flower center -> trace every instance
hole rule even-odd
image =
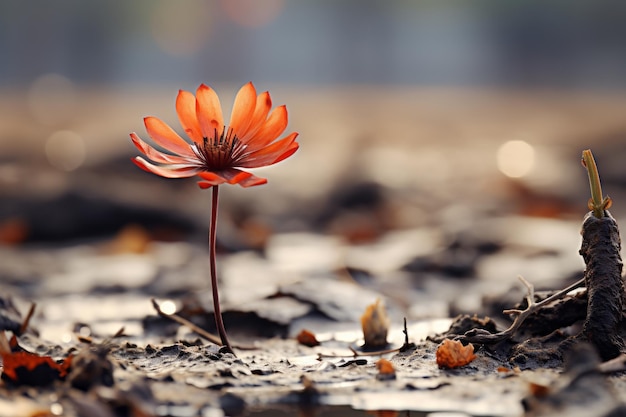
[[[247,146],[243,144],[231,128],[224,128],[220,136],[215,128],[213,137],[204,137],[202,143],[195,143],[194,150],[196,154],[202,163],[203,167],[208,171],[218,171],[233,167],[239,162]]]

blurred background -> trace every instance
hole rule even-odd
[[[259,91],[270,90],[275,105],[287,104],[290,117],[289,131],[299,131],[300,150],[290,159],[256,173],[269,178],[267,185],[250,189],[223,186],[220,235],[222,250],[263,249],[274,233],[309,231],[337,236],[350,244],[373,242],[390,231],[437,226],[449,236],[482,220],[504,215],[570,220],[576,225],[587,210],[588,181],[579,161],[582,149],[593,148],[606,192],[614,198],[616,216],[626,215],[626,36],[626,3],[619,1],[535,1],[283,0],[89,1],[54,0],[0,2],[0,241],[10,244],[81,241],[115,235],[133,224],[151,239],[204,241],[211,196],[197,188],[193,179],[169,180],[139,171],[129,160],[137,153],[127,136],[134,131],[147,140],[142,117],[156,115],[180,132],[174,104],[178,89],[194,91],[201,82],[212,85],[219,93],[227,116],[238,87],[252,80]]]
[[[377,84],[504,86],[564,88],[619,88],[625,85],[626,58],[623,54],[625,29],[622,23],[626,6],[620,1],[518,1],[504,2],[484,0],[470,3],[459,1],[400,1],[351,0],[313,2],[280,0],[191,0],[181,3],[165,1],[99,1],[88,3],[67,0],[50,2],[41,1],[26,5],[18,1],[2,3],[2,84],[7,87],[28,88],[42,75],[56,73],[80,87],[96,85],[132,86],[136,85],[191,84],[209,78],[212,83],[242,83],[252,78],[256,83],[309,85],[346,84]]]

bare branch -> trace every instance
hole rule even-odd
[[[454,338],[464,343],[493,344],[511,338],[529,316],[535,313],[542,307],[556,300],[561,298],[574,289],[584,286],[585,280],[583,278],[566,288],[555,293],[539,302],[534,302],[534,286],[521,276],[519,276],[520,281],[526,286],[528,293],[526,297],[528,306],[523,310],[514,309],[508,310],[504,310],[504,314],[512,314],[517,315],[510,327],[498,333],[490,333],[482,329],[474,329]]]

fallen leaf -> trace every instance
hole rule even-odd
[[[362,328],[365,342],[364,346],[368,348],[377,348],[387,346],[387,337],[390,321],[384,306],[380,299],[377,299],[375,303],[368,305],[361,319]]]
[[[72,356],[69,356],[64,360],[58,363],[49,356],[41,356],[25,351],[17,351],[19,352],[6,353],[2,353],[3,367],[2,380],[6,381],[14,385],[45,386],[52,384],[55,380],[63,380],[67,375],[72,363]]]
[[[474,353],[474,348],[471,343],[464,347],[460,341],[454,341],[446,338],[439,346],[436,352],[436,361],[439,368],[444,368],[451,369],[461,367],[466,365],[473,361],[476,357]]]
[[[394,366],[389,360],[382,358],[376,362],[376,367],[379,372],[376,378],[380,380],[391,379],[395,379],[396,375]]]
[[[297,335],[297,339],[298,343],[307,346],[312,347],[320,345],[320,344],[315,335],[315,334],[305,329],[304,329]]]

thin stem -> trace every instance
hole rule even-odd
[[[222,343],[231,353],[234,353],[230,343],[228,339],[224,325],[220,307],[218,289],[218,283],[216,269],[216,235],[217,221],[218,199],[218,185],[214,185],[212,188],[212,195],[211,218],[208,239],[210,254],[210,266],[212,293],[216,327]]]
[[[592,153],[590,149],[582,151],[582,164],[587,170],[589,179],[591,194],[591,198],[588,204],[589,209],[592,210],[595,217],[600,218],[604,217],[604,210],[608,209],[611,205],[611,200],[609,197],[603,198],[600,179],[596,164]]]

